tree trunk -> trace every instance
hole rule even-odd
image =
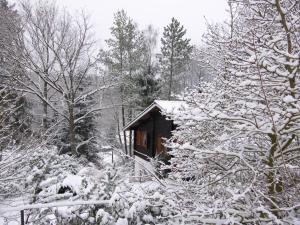
[[[78,154],[76,150],[75,133],[75,122],[74,111],[74,107],[73,103],[70,103],[69,108],[69,139],[70,149],[72,153],[77,154]]]
[[[132,130],[130,130],[129,137],[129,155],[132,156]]]
[[[271,139],[271,147],[268,158],[267,163],[269,171],[268,171],[267,175],[268,193],[270,199],[276,204],[277,204],[277,201],[275,197],[276,191],[276,172],[274,166],[274,155],[276,151],[277,147],[277,138],[275,134],[269,134],[269,136]],[[275,211],[272,213],[277,217],[278,217],[278,213],[279,212]],[[276,209],[276,206],[273,204],[271,204],[271,209]]]
[[[42,124],[45,131],[48,127],[48,118],[47,120],[48,114],[48,104],[44,99],[43,104],[43,115]],[[48,97],[47,82],[44,82],[43,95],[43,97],[47,100]]]
[[[127,142],[126,135],[126,131],[123,131],[124,145],[125,154],[127,155],[128,153]],[[122,118],[122,123],[124,129],[125,126],[125,109],[123,103],[121,108]]]
[[[118,137],[120,144],[122,150],[123,148],[123,143],[121,135],[120,126],[119,114],[116,110],[115,114],[115,118],[117,126],[117,131]]]
[[[130,129],[129,133],[130,131],[129,136],[129,156],[133,155],[131,154],[132,152],[132,132]],[[132,111],[132,106],[131,106],[129,114],[129,121],[132,121],[133,114]]]
[[[172,42],[171,51],[170,66],[170,72],[169,85],[168,96],[168,100],[171,100],[171,96],[173,79],[174,68],[172,67],[174,67],[173,62],[174,64],[173,60],[174,62],[173,44],[173,40]]]
[[[169,84],[168,101],[169,100],[171,100],[171,92],[172,88],[173,76],[173,68],[171,67],[173,67],[171,63],[170,75]]]

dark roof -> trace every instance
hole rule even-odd
[[[182,108],[186,106],[186,105],[185,101],[174,101],[160,100],[156,100],[148,107],[135,118],[122,129],[125,130],[129,130],[137,126],[140,122],[145,120],[149,118],[151,112],[159,111],[165,114],[173,114],[177,112]]]

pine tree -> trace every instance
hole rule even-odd
[[[154,54],[157,42],[157,38],[158,32],[154,29],[152,25],[149,25],[146,30],[143,31],[144,51],[144,55],[142,67],[141,66],[142,71],[137,74],[134,78],[133,82],[134,86],[133,92],[135,96],[133,96],[135,108],[137,109],[136,114],[143,110],[152,103],[155,99],[159,98],[161,89],[161,79],[158,78],[158,65],[155,59]]]
[[[96,148],[95,145],[94,140],[96,132],[95,120],[99,113],[96,113],[88,114],[88,111],[92,109],[92,108],[95,104],[95,99],[91,96],[87,96],[87,97],[76,103],[74,109],[75,107],[75,118],[77,119],[82,117],[83,119],[79,120],[77,124],[76,125],[75,131],[76,135],[76,141],[80,143],[78,147],[77,145],[77,150],[79,154],[83,154],[87,156],[93,156]],[[85,86],[87,86],[91,85],[92,80],[87,80]],[[83,92],[83,88],[79,91]],[[87,114],[89,115],[85,116],[83,116]]]
[[[111,33],[112,37],[106,41],[109,49],[108,51],[103,51],[101,55],[104,63],[108,68],[109,75],[114,79],[118,81],[118,85],[121,109],[121,126],[124,126],[132,118],[135,96],[133,91],[135,86],[134,82],[137,75],[141,73],[144,61],[144,52],[145,48],[143,35],[138,29],[137,25],[129,18],[124,10],[120,10],[114,16],[113,26],[111,28]],[[127,153],[127,146],[126,139],[124,139],[124,149]]]
[[[137,76],[134,82],[136,84],[134,89],[135,93],[137,96],[135,102],[136,107],[139,113],[141,111],[150,105],[154,100],[159,98],[160,94],[161,88],[160,82],[161,80],[155,77],[156,71],[157,73],[157,68],[154,67],[150,65],[148,65],[148,67],[141,75]]]
[[[95,119],[99,115],[95,113],[88,113],[92,108],[95,104],[95,100],[92,96],[88,96],[75,103],[74,110],[75,120],[82,118],[76,122],[75,131],[75,140],[77,144],[76,151],[78,155],[84,155],[88,157],[94,156],[95,150],[96,149],[94,140],[96,133]],[[70,152],[70,147],[69,138],[70,132],[68,128],[68,123],[65,121],[63,121],[58,128],[58,132],[55,138],[55,144],[59,147],[60,151],[59,153],[62,154]],[[79,91],[83,93],[83,88],[80,88]]]
[[[174,91],[176,80],[176,76],[180,74],[189,61],[192,50],[192,46],[190,44],[190,39],[184,38],[186,31],[179,21],[173,18],[170,24],[164,28],[163,37],[161,40],[162,48],[161,46],[162,60],[161,58],[162,73],[165,83],[164,88],[167,93],[166,94],[167,99],[171,100],[172,91]]]

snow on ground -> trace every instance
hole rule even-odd
[[[109,146],[103,146],[106,147],[106,148],[107,151],[105,152],[98,153],[100,158],[102,158],[102,163],[103,161],[104,166],[112,166],[114,164],[119,163],[121,159],[117,151],[114,150],[113,147]]]
[[[27,203],[27,197],[22,197],[20,198],[19,198],[7,200],[0,199],[0,225],[20,225],[20,211],[13,212],[8,210],[14,207],[19,207],[17,206],[23,205]]]
[[[112,164],[112,152],[110,151],[98,153],[100,157],[101,155],[101,160],[99,161],[100,169],[98,165],[91,163],[79,170],[76,175],[70,174],[63,179],[60,184],[62,186],[67,186],[80,195],[84,195],[87,191],[89,194],[92,187],[88,185],[84,188],[82,188],[83,179],[92,181],[92,184],[102,182],[106,179],[107,174],[106,173],[111,170],[112,172],[115,170],[121,173],[122,184],[125,184],[132,188],[133,193],[142,198],[143,195],[149,191],[156,191],[160,185],[158,182],[152,181],[142,182],[144,183],[137,182],[133,182],[131,178],[131,174],[130,170],[124,169],[124,162],[117,152],[115,152],[114,157],[114,161]],[[20,211],[12,211],[14,206],[20,208],[27,204],[28,207],[28,201],[25,200],[30,198],[29,196],[25,197],[25,196],[21,198],[2,201],[0,200],[0,225],[20,225]],[[62,206],[57,207],[61,212],[69,208],[63,206],[64,201],[73,201],[79,202],[79,200],[62,199],[60,200],[56,200],[52,202],[43,202],[40,204],[62,204]],[[56,185],[57,180],[56,177],[49,177],[48,179],[44,180],[41,184],[45,189],[49,186]],[[117,224],[124,225],[127,223],[127,220],[120,218],[117,222]],[[136,203],[133,208],[138,207]],[[25,220],[26,218],[26,209],[25,211]],[[55,195],[56,191],[53,194]],[[48,200],[52,198],[48,198]]]

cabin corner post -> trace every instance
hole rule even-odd
[[[155,146],[156,144],[155,145],[156,136],[155,138],[156,132],[156,115],[154,112],[153,119],[153,124],[152,139],[152,157],[155,158]]]
[[[25,225],[24,212],[24,210],[21,210],[20,214],[21,212],[21,220],[20,218],[21,222],[20,220],[21,224],[21,225]]]
[[[133,132],[130,128],[129,133],[130,131],[129,136],[129,156],[133,156],[132,145],[133,147],[133,137],[132,139],[133,135],[132,136]]]

